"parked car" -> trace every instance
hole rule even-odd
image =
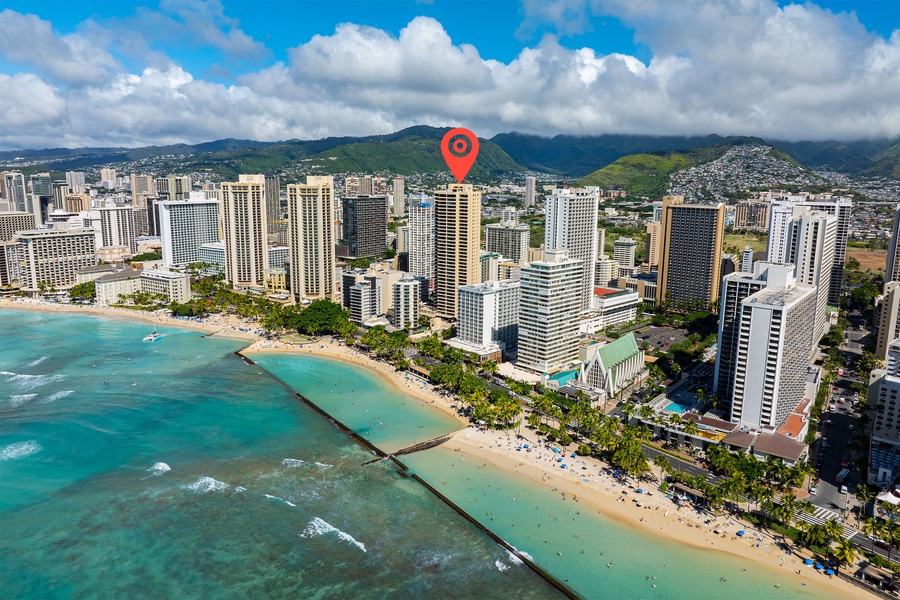
[[[848,493],[848,489],[846,485],[842,485],[840,489],[840,493],[842,494],[846,494]]]

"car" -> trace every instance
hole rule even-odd
[[[889,551],[892,549],[890,545],[884,541],[882,540],[875,540],[874,543],[875,546]]]
[[[848,493],[848,489],[846,485],[842,485],[840,489],[840,493],[842,494],[846,494]]]

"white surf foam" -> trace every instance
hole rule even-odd
[[[23,394],[21,395],[14,395],[10,397],[10,407],[16,408],[23,405],[38,395],[36,394]]]
[[[292,468],[296,468],[301,467],[308,464],[305,460],[290,458],[285,458],[282,462],[283,465]]]
[[[234,492],[237,493],[243,492],[247,489],[241,486],[238,486],[234,488]]]
[[[296,504],[293,503],[289,501],[285,500],[284,499],[284,503],[292,507],[296,507]]]
[[[194,483],[184,486],[187,489],[194,491],[206,493],[216,491],[223,491],[231,487],[227,484],[207,476],[204,476],[197,479]]]
[[[33,454],[42,450],[42,446],[35,440],[29,440],[29,441],[13,443],[6,446],[0,449],[0,460],[11,460],[21,458]]]
[[[171,467],[167,463],[161,462],[156,462],[151,468],[147,470],[155,475],[161,475],[171,470]]]
[[[500,572],[503,572],[509,569],[510,567],[501,561],[496,559],[495,564],[495,565]]]
[[[35,388],[52,382],[56,382],[65,379],[66,375],[62,374],[54,374],[36,375],[20,374],[4,371],[0,371],[0,375],[4,376],[7,383],[13,383],[17,385],[20,391],[29,391]]]
[[[534,560],[532,556],[526,552],[513,547],[513,549],[517,552],[522,556],[531,561]],[[523,564],[521,560],[513,553],[507,550],[511,560],[516,563]]]
[[[44,356],[42,357],[37,359],[25,366],[28,367],[32,367],[36,366],[41,363],[45,360],[49,358],[48,356]]]
[[[321,469],[326,469],[334,467],[332,466],[334,465],[324,463],[316,462],[314,464]]]
[[[300,537],[311,538],[333,532],[337,533],[339,538],[356,546],[364,552],[367,552],[364,544],[356,540],[350,535],[334,527],[319,517],[314,517],[308,524],[304,531],[300,533]]]
[[[57,392],[45,399],[40,402],[42,404],[51,403],[59,399],[66,397],[70,395],[75,392],[72,390],[66,390],[64,391]]]

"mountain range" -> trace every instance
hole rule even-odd
[[[560,135],[550,138],[511,132],[480,140],[480,153],[469,177],[475,180],[502,173],[520,173],[528,170],[550,173],[594,184],[605,182],[608,174],[597,175],[596,171],[609,165],[613,171],[630,168],[648,168],[650,174],[660,174],[715,159],[735,144],[768,144],[809,169],[837,171],[857,175],[886,177],[900,179],[900,138],[841,142],[790,142],[737,136],[723,137],[718,135],[682,137],[612,134],[597,136]],[[448,128],[415,126],[390,134],[359,137],[333,137],[316,140],[290,140],[277,142],[225,139],[191,145],[183,144],[134,148],[91,148],[0,151],[0,164],[13,168],[18,161],[30,165],[29,170],[67,171],[106,164],[158,158],[172,161],[191,171],[209,169],[228,178],[242,172],[276,171],[301,161],[327,172],[384,172],[404,175],[445,172],[446,167],[439,149],[440,140]]]

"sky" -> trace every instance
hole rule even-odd
[[[468,127],[483,138],[511,130],[550,137],[559,134],[748,135],[787,140],[848,140],[900,136],[900,0],[821,0],[799,3],[777,0],[252,0],[4,0],[0,22],[0,149],[193,143],[229,137],[270,141],[389,133],[415,124]]]

